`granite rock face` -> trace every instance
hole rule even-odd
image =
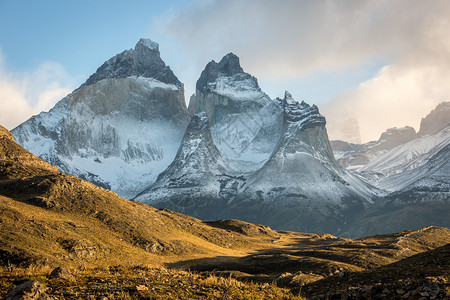
[[[442,102],[432,111],[424,118],[421,119],[420,129],[418,133],[421,136],[434,134],[446,127],[450,125],[450,102]]]

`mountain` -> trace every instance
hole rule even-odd
[[[106,62],[77,89],[57,103],[49,112],[40,113],[12,130],[13,135],[20,144],[33,153],[54,165],[64,172],[90,181],[98,185],[112,190],[125,197],[132,197],[156,179],[158,175],[170,164],[175,155],[189,119],[189,115],[185,104],[183,85],[161,59],[158,44],[148,39],[141,39],[134,48],[120,53]]]
[[[390,128],[382,133],[378,141],[374,141],[363,144],[354,144],[338,140],[330,142],[336,159],[342,166],[351,170],[357,170],[388,151],[399,145],[409,142],[417,137],[416,131],[412,127],[406,126],[399,128]]]
[[[392,175],[402,174],[409,170],[412,170],[424,164],[434,155],[450,143],[450,126],[432,135],[427,135],[419,137],[407,143],[400,145],[381,155],[369,163],[358,170],[362,175],[371,180],[372,183],[382,188],[392,191],[403,188],[405,185],[396,180],[395,183],[390,184]],[[407,179],[406,175],[401,177]]]
[[[450,125],[450,102],[442,102],[432,111],[424,118],[422,118],[420,125],[420,129],[418,133],[421,136],[427,135],[431,135]]]
[[[243,71],[236,56],[230,52],[218,63],[213,61],[207,64],[197,83],[197,93],[188,107],[191,112],[203,111],[193,117],[173,163],[159,176],[157,181],[134,199],[159,208],[167,208],[203,219],[235,218],[255,223],[261,223],[277,229],[301,231],[339,233],[342,226],[371,203],[378,191],[370,187],[343,169],[334,159],[325,128],[325,119],[319,112],[317,107],[295,101],[287,91],[283,99],[271,99],[261,91],[255,78]]]
[[[379,140],[370,142],[363,144],[353,144],[341,141],[330,141],[336,158],[340,164],[348,169],[359,173],[373,184],[378,185],[378,181],[383,178],[414,168],[420,165],[449,142],[448,130],[450,117],[450,102],[442,102],[422,120],[420,130],[416,133],[412,127],[406,126],[402,128],[391,128],[382,134]]]
[[[226,202],[236,195],[239,184],[235,184],[239,179],[232,176],[227,176],[227,161],[223,158],[213,142],[208,119],[204,111],[193,116],[187,128],[180,147],[174,160],[168,168],[159,175],[155,183],[135,197],[134,200],[141,201],[153,206],[166,208],[198,217],[202,217],[210,219],[219,219],[221,208],[225,208]]]
[[[255,171],[265,163],[275,147],[281,130],[282,122],[282,112],[277,101],[273,101],[268,95],[261,91],[256,78],[243,71],[240,65],[239,58],[232,52],[223,57],[219,63],[212,61],[207,64],[196,84],[196,93],[189,105],[189,110],[193,112],[206,112],[210,122],[213,141],[223,157],[229,161],[229,167],[237,173],[247,173]]]
[[[326,232],[339,235],[342,226],[371,203],[377,190],[370,187],[346,171],[335,161],[329,142],[325,126],[326,122],[315,105],[311,106],[304,102],[298,103],[287,91],[283,100],[278,99],[283,109],[283,131],[276,147],[270,158],[261,169],[250,175],[240,195],[240,201],[233,201],[232,205],[234,209],[239,211],[240,216],[251,222],[264,222],[270,226],[289,230],[300,231]]]
[[[390,189],[393,192],[381,199],[361,214],[357,216],[353,222],[348,225],[345,231],[347,235],[355,237],[380,233],[388,233],[393,232],[407,228],[412,230],[432,225],[450,227],[450,143],[447,141],[446,145],[441,148],[437,152],[432,155],[428,153],[427,160],[417,167],[413,168],[385,178],[379,182],[379,186]]]
[[[388,195],[380,199],[366,209],[344,228],[345,235],[355,237],[380,233],[388,233],[407,229],[418,229],[429,225],[450,226],[449,218],[450,214],[450,179],[449,174],[450,148],[450,127],[447,122],[450,118],[450,111],[446,102],[440,104],[422,120],[419,132],[415,135],[411,128],[408,134],[403,133],[403,139],[396,138],[398,145],[380,152],[376,152],[377,142],[348,147],[344,144],[334,143],[335,148],[341,157],[349,160],[353,159],[353,163],[368,153],[373,155],[370,161],[360,165],[349,166],[349,168],[377,187],[387,191]],[[345,156],[344,151],[354,151],[353,155]],[[357,152],[365,146],[365,152],[362,154]]]

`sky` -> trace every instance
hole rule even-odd
[[[409,126],[419,129],[420,120],[441,102],[450,100],[450,1],[394,0],[365,1],[361,0],[320,0],[314,1],[292,0],[208,0],[122,1],[0,0],[0,124],[11,129],[42,111],[48,111],[55,103],[80,85],[105,61],[124,50],[132,48],[142,36],[159,43],[162,58],[184,84],[186,100],[195,92],[195,83],[206,64],[212,60],[219,61],[225,54],[232,52],[239,56],[243,69],[257,78],[262,90],[272,98],[282,97],[286,89],[298,100],[318,105],[319,109],[327,118],[327,130],[331,139],[342,139],[355,142],[365,142],[377,139],[387,128]]]

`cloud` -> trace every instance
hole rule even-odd
[[[168,34],[174,37],[189,53],[189,57],[201,61],[203,67],[210,57],[221,57],[229,51],[237,52],[247,67],[262,76],[275,78],[305,75],[318,70],[332,70],[357,65],[374,56],[389,55],[392,48],[402,47],[402,42],[396,37],[409,35],[418,24],[409,29],[414,21],[409,17],[401,17],[414,5],[409,1],[316,1],[285,0],[281,2],[268,0],[250,1],[230,0],[228,1],[196,1],[169,17],[159,21],[160,27]],[[422,4],[417,0],[415,4]],[[406,7],[406,11],[399,13]]]
[[[450,101],[450,86],[447,81],[450,76],[450,30],[450,21],[447,16],[450,12],[450,3],[446,2],[442,5],[434,7],[416,7],[412,11],[417,13],[422,12],[422,19],[418,15],[407,17],[418,23],[423,23],[421,27],[412,25],[410,41],[406,42],[395,58],[387,65],[380,69],[378,73],[373,78],[362,83],[355,89],[335,96],[324,111],[330,122],[328,128],[331,138],[337,138],[339,128],[333,128],[333,124],[338,123],[344,119],[354,117],[358,119],[362,142],[377,140],[385,129],[392,127],[412,126],[419,131],[420,120],[424,117],[442,101]]]
[[[365,142],[378,139],[381,133],[388,128],[395,127],[412,126],[418,131],[421,118],[426,116],[439,103],[446,100],[450,101],[450,87],[447,82],[450,75],[450,71],[435,65],[423,66],[393,65],[385,66],[373,79],[363,83],[356,89],[336,96],[323,111],[329,121],[327,127],[331,139],[339,139],[343,137],[339,130],[339,123],[348,118],[356,118],[358,122],[361,141]]]
[[[55,103],[73,90],[74,82],[59,63],[47,62],[42,64],[34,70],[23,73],[12,73],[7,70],[4,63],[4,57],[0,50],[0,124],[10,130],[26,120],[30,117],[43,111],[47,111],[54,106]]]
[[[360,84],[356,89],[336,95],[321,107],[329,120],[328,128],[332,137],[337,130],[330,129],[333,124],[338,125],[342,119],[358,120],[362,141],[376,139],[389,126],[419,125],[420,118],[426,115],[439,102],[450,99],[450,92],[445,81],[449,74],[450,33],[449,29],[450,2],[445,0],[427,1],[416,0],[344,1],[325,0],[315,1],[288,0],[280,1],[263,0],[255,1],[229,0],[225,1],[194,1],[173,14],[158,21],[161,30],[177,42],[199,74],[211,58],[219,59],[226,53],[232,51],[238,55],[245,70],[263,80],[277,81],[307,78],[319,72],[338,72],[360,67],[376,62],[384,62],[374,77]],[[301,91],[295,91],[296,95],[301,95]]]

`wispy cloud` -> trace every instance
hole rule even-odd
[[[379,60],[386,63],[375,76],[355,89],[334,97],[331,101],[321,107],[329,120],[328,129],[332,138],[336,138],[332,126],[338,126],[340,119],[355,116],[360,125],[361,139],[365,141],[378,138],[382,131],[391,126],[417,125],[422,117],[441,101],[450,99],[450,91],[445,82],[449,75],[450,63],[448,54],[450,50],[450,2],[445,0],[427,1],[414,0],[348,1],[302,1],[296,0],[274,1],[269,0],[249,1],[232,0],[224,1],[195,1],[172,15],[159,20],[159,26],[178,43],[195,67],[198,74],[211,58],[220,59],[225,53],[232,51],[239,55],[244,69],[263,80],[299,79],[311,76],[317,72],[330,72],[343,71]],[[296,91],[297,96],[302,91]]]
[[[7,70],[4,62],[5,58],[0,48],[0,124],[8,129],[12,129],[33,115],[48,110],[53,107],[56,102],[72,91],[75,83],[60,64],[52,62],[46,62],[42,64],[34,70],[23,73],[12,73]]]

